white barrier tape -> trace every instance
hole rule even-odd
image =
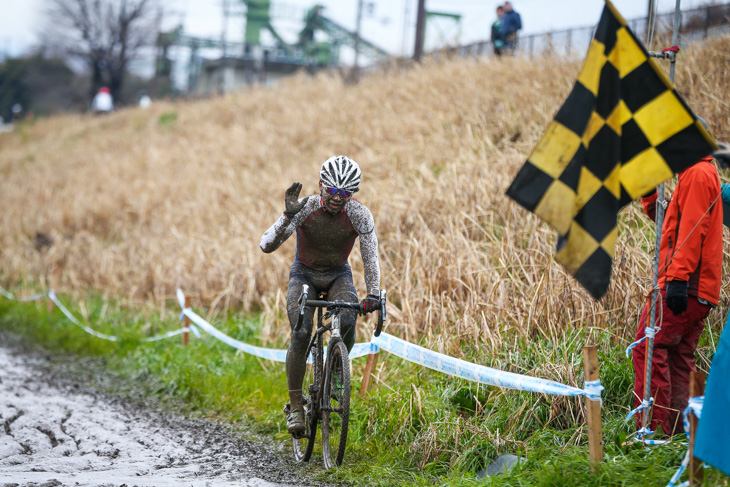
[[[638,407],[628,413],[625,419],[627,421],[636,414],[642,410],[649,408],[654,401],[654,397],[651,397],[648,402],[645,398],[642,402]],[[649,429],[647,435],[652,433]],[[641,429],[646,429],[645,427]],[[641,432],[641,430],[638,431]]]
[[[58,299],[54,291],[50,289],[48,296],[56,305],[68,319],[88,333],[97,337],[100,338],[111,341],[116,341],[119,339],[117,337],[100,333],[84,325],[77,320],[65,307]]]
[[[590,391],[544,379],[531,377],[495,369],[471,363],[436,352],[407,342],[383,332],[379,337],[373,337],[372,342],[382,349],[411,362],[424,366],[443,373],[483,384],[526,391],[566,396],[576,396],[587,395]],[[594,394],[593,390],[589,393]]]
[[[99,338],[111,341],[118,341],[119,337],[105,334],[98,332],[83,324],[71,314],[69,310],[62,304],[53,290],[49,290],[48,296],[56,305],[68,319],[88,333]],[[144,342],[151,342],[171,337],[179,334],[183,332],[183,329],[179,329],[157,336],[140,339]],[[199,337],[199,336],[199,332],[195,334]]]
[[[22,302],[27,302],[37,300],[45,297],[47,293],[37,293],[30,296],[24,297],[18,297],[11,293],[6,290],[0,286],[0,294],[11,300],[14,300]]]
[[[661,440],[645,439],[637,438],[637,440],[645,445],[650,446],[662,445],[667,444],[671,442],[670,440]]]
[[[703,406],[704,402],[704,396],[697,396],[695,397],[690,397],[689,399],[687,408],[685,410],[684,415],[687,416],[690,411],[694,412],[695,416],[700,419],[702,415]]]
[[[688,451],[685,456],[679,468],[671,478],[668,483],[666,487],[673,487],[677,486],[677,482],[683,473],[687,468],[689,464],[690,456]],[[678,487],[684,487],[685,485],[689,485],[689,482],[684,482]]]
[[[662,440],[646,439],[645,437],[653,434],[655,432],[645,427],[641,427],[637,432],[633,440],[641,443],[647,446],[663,445],[671,442],[671,440]]]
[[[181,289],[178,289],[176,294],[178,302],[182,309],[180,320],[184,316],[188,316],[192,322],[211,335],[221,341],[237,349],[249,354],[265,359],[284,363],[286,360],[287,349],[273,349],[255,346],[242,342],[231,337],[216,328],[197,314],[190,308],[185,308],[185,296]],[[365,343],[356,343],[349,354],[350,360],[371,354],[378,353],[379,348],[371,342]],[[307,362],[312,363],[311,354]]]
[[[633,349],[637,346],[643,342],[648,338],[654,338],[659,329],[646,327],[645,330],[645,336],[629,345],[625,352],[627,358],[629,357]]]
[[[286,350],[264,348],[247,344],[231,337],[222,332],[209,323],[189,308],[183,309],[183,315],[187,316],[194,323],[203,330],[217,339],[229,345],[246,353],[265,359],[281,362],[286,362]]]
[[[141,341],[146,342],[152,342],[157,341],[179,335],[183,333],[192,331],[193,334],[198,338],[200,338],[200,332],[196,326],[192,326],[188,328],[182,328],[168,332],[164,334],[152,337],[143,338]]]
[[[683,412],[683,427],[688,441],[690,437],[690,428],[689,413],[692,411],[699,420],[701,418],[704,400],[704,396],[689,397],[688,405]],[[690,457],[689,449],[688,450],[679,468],[672,477],[666,487],[675,487],[677,482],[688,466]],[[687,480],[678,487],[682,487],[690,484]]]
[[[411,362],[454,376],[489,385],[527,391],[566,396],[586,396],[595,401],[601,401],[600,395],[603,388],[599,381],[589,381],[584,389],[570,386],[546,379],[536,378],[490,368],[447,356],[404,341],[386,333],[382,333],[379,337],[373,337],[370,343],[356,343],[349,355],[351,359],[378,352],[382,349]],[[287,350],[258,347],[236,340],[216,328],[185,305],[185,296],[181,289],[177,289],[177,298],[182,310],[181,317],[186,316],[202,329],[220,341],[254,356],[279,362],[285,362]]]
[[[185,309],[186,307],[185,298],[184,294],[180,288],[178,288],[176,292],[176,296],[181,309]]]
[[[584,389],[586,397],[590,400],[600,402],[602,407],[602,401],[601,394],[604,389],[599,379],[594,381],[588,381],[584,383]]]
[[[362,343],[356,343],[353,347],[349,354],[349,358],[352,359],[358,358],[372,354],[379,353],[379,347],[371,342],[364,342]]]
[[[216,328],[197,314],[190,308],[184,308],[182,315],[187,316],[194,323],[211,335],[221,341],[237,349],[249,354],[265,359],[284,363],[286,360],[287,349],[273,349],[255,346],[242,342],[227,335]],[[378,347],[372,343],[356,343],[349,354],[350,360],[379,352]],[[308,363],[312,362],[311,355],[308,359]],[[326,348],[325,353],[324,359],[326,359]]]

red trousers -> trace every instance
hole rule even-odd
[[[689,394],[689,373],[696,370],[695,352],[701,334],[705,327],[704,320],[712,309],[711,305],[700,303],[696,297],[689,295],[687,310],[676,316],[665,306],[666,292],[661,290],[661,304],[657,303],[656,324],[658,328],[661,318],[661,328],[655,335],[652,360],[651,395],[654,399],[652,418],[649,428],[654,431],[659,424],[666,434],[672,435],[683,431],[681,413],[687,406]],[[635,377],[634,396],[634,407],[638,407],[644,398],[646,347],[646,341],[634,347],[632,356]],[[650,322],[649,305],[644,306],[636,335],[636,340],[645,336],[645,329]],[[642,412],[637,415],[637,430],[642,424]]]

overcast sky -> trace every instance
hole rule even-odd
[[[551,30],[596,25],[604,4],[604,0],[515,0],[511,3],[521,15],[523,23],[523,34],[537,33]],[[374,4],[372,15],[365,16],[362,25],[362,36],[393,54],[412,53],[417,0],[364,0]],[[25,53],[35,42],[43,17],[43,6],[47,0],[0,0],[0,54],[15,56]],[[462,14],[461,31],[445,22],[438,26],[440,38],[458,38],[464,43],[487,39],[489,35],[489,27],[494,18],[495,8],[504,0],[426,0],[426,10]],[[182,23],[187,34],[220,38],[223,25],[223,0],[165,0],[160,2],[166,10],[166,26]],[[294,41],[302,23],[297,20],[306,9],[317,2],[324,5],[326,15],[354,31],[358,0],[271,0],[274,7],[274,25],[285,39]],[[646,16],[648,0],[613,0],[614,4],[626,19]],[[228,25],[228,40],[241,41],[244,24],[242,18],[232,18]],[[659,12],[673,11],[676,0],[657,0]],[[697,7],[710,2],[706,0],[682,0],[682,9]],[[227,0],[232,4],[240,5],[240,0]],[[432,35],[428,42],[433,43],[439,41]]]

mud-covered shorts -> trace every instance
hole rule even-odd
[[[292,348],[296,349],[305,348],[312,331],[314,310],[309,307],[305,312],[303,325],[299,332],[294,332],[293,329],[297,321],[299,312],[299,301],[304,283],[309,286],[309,299],[316,299],[319,293],[327,292],[325,300],[334,301],[359,302],[358,297],[354,287],[351,269],[348,263],[338,268],[325,271],[320,271],[307,267],[296,259],[291,266],[287,298],[287,310],[292,332]],[[341,333],[346,345],[350,351],[355,342],[355,325],[358,314],[353,310],[343,310],[340,315]]]

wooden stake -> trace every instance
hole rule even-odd
[[[702,461],[694,457],[694,447],[698,424],[698,419],[691,410],[689,414],[690,429],[689,450],[690,454],[689,475],[690,485],[698,485],[702,483],[703,478],[702,465]],[[690,372],[690,397],[696,397],[704,395],[706,376],[704,372]]]
[[[588,431],[590,461],[591,463],[591,471],[595,473],[597,464],[603,462],[603,441],[601,417],[601,402],[592,400],[586,396],[586,412]],[[583,350],[585,377],[586,382],[591,381],[599,380],[597,350],[595,346],[585,346]]]
[[[186,331],[183,332],[182,337],[182,345],[187,346],[189,342],[189,336],[190,320],[188,316],[184,314],[183,323],[183,327]],[[185,308],[190,308],[189,299],[186,295],[185,300]]]
[[[360,392],[361,396],[365,395],[371,385],[374,374],[375,369],[377,362],[379,353],[378,353],[368,355],[366,365],[363,376]]]

